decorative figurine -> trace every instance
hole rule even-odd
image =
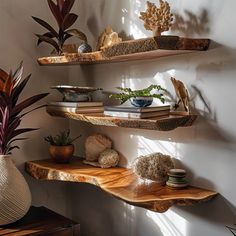
[[[176,104],[176,109],[182,104],[187,115],[188,115],[190,111],[189,106],[189,100],[190,102],[188,91],[183,82],[172,77],[171,80],[172,83],[175,89],[175,90],[178,100]]]
[[[166,182],[168,178],[167,174],[169,170],[174,168],[174,164],[170,156],[162,154],[163,153],[156,153],[145,156],[142,156],[136,159],[134,163],[134,172],[139,176],[142,178],[152,180],[162,184]]]
[[[160,4],[160,8],[158,8],[155,4],[148,1],[147,2],[147,8],[146,12],[140,12],[140,17],[144,22],[144,27],[148,30],[152,31],[154,37],[157,36],[161,36],[162,32],[168,31],[172,25],[173,19],[173,15],[171,12],[169,3],[167,1],[159,0]]]
[[[97,47],[97,51],[99,51],[104,48],[107,47],[111,46],[118,43],[122,42],[122,37],[121,39],[116,31],[115,33],[111,27],[107,27],[102,33],[99,37],[98,40]]]

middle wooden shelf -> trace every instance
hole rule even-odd
[[[50,115],[58,117],[62,117],[81,121],[90,123],[94,125],[108,126],[117,127],[129,128],[142,129],[162,131],[168,131],[173,130],[179,127],[187,127],[192,125],[196,119],[198,115],[171,115],[167,116],[148,119],[138,119],[122,118],[106,116],[101,113],[93,114],[80,114],[73,112],[69,109],[65,109],[61,110],[51,106],[47,106],[47,111]]]

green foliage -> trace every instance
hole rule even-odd
[[[122,104],[131,98],[142,97],[151,97],[159,99],[163,104],[165,101],[164,95],[161,93],[151,93],[154,89],[160,91],[166,91],[159,85],[150,85],[150,86],[144,89],[140,90],[132,90],[129,88],[125,88],[117,87],[118,90],[122,91],[122,93],[116,94],[112,94],[111,93],[110,98],[114,98],[120,100]]]
[[[50,143],[50,145],[57,146],[66,146],[70,145],[76,140],[80,137],[81,137],[81,135],[73,139],[70,138],[70,130],[66,131],[63,131],[61,132],[57,135],[53,137],[52,135],[51,137],[51,135],[44,138],[45,141]]]

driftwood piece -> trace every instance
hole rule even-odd
[[[97,186],[116,197],[130,204],[148,209],[157,212],[164,212],[174,205],[187,206],[206,201],[211,199],[218,194],[217,193],[209,190],[189,186],[185,189],[179,190],[171,189],[166,186],[162,186],[154,182],[150,182],[142,181],[134,174],[132,170],[125,168],[117,168],[103,169],[89,166],[84,164],[77,158],[70,164],[56,164],[50,160],[45,160],[29,162],[26,163],[26,171],[34,178],[42,180],[52,180],[74,182],[90,183]]]

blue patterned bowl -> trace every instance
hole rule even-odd
[[[134,97],[130,99],[131,104],[136,107],[148,107],[148,106],[152,105],[153,101],[153,98],[151,97]]]

